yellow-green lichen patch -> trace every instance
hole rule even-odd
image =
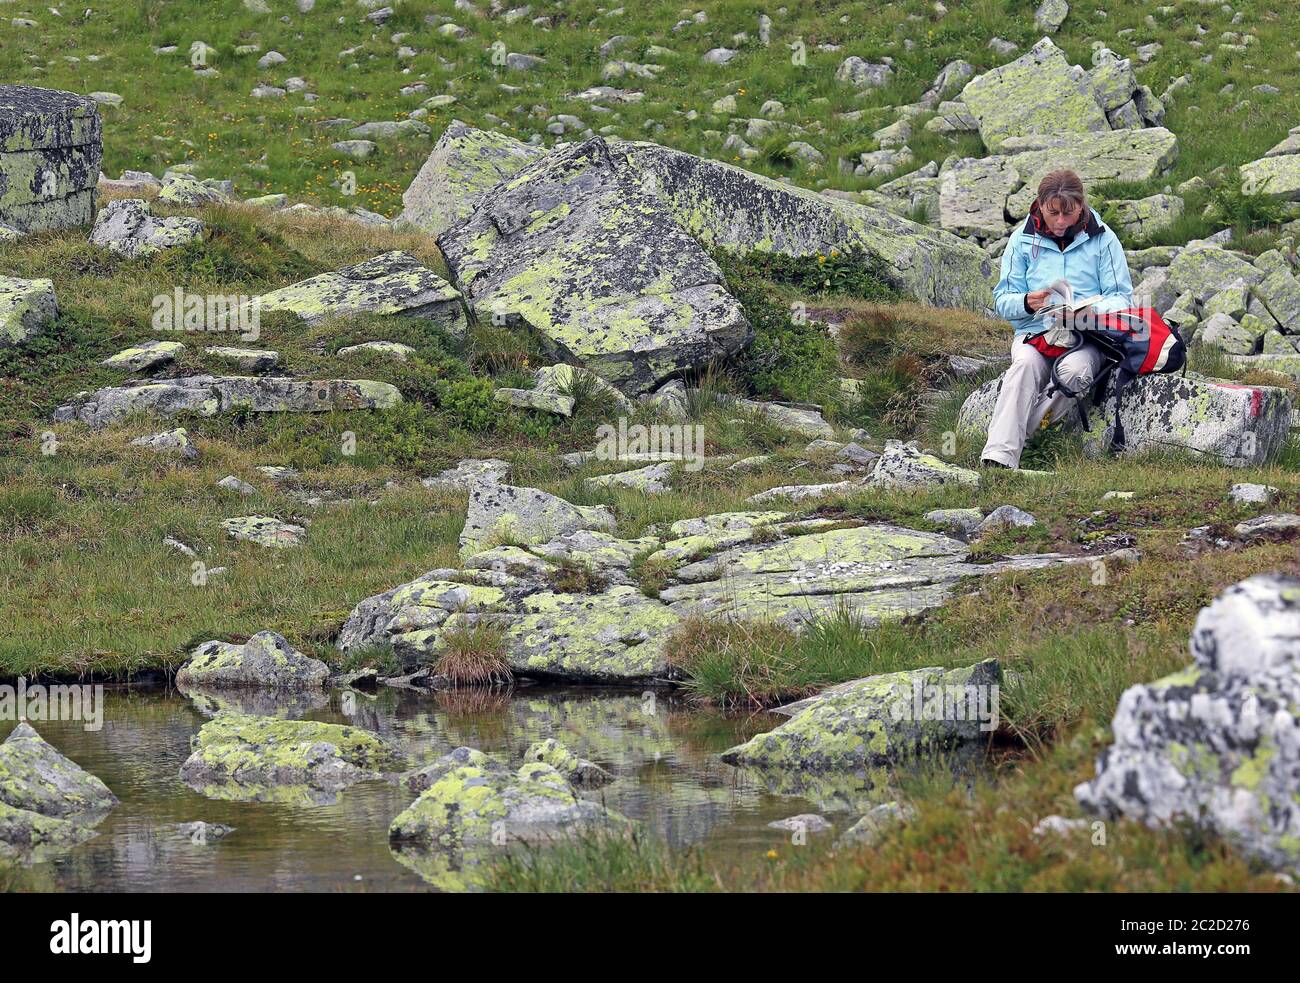
[[[547,764],[536,762],[522,766],[517,772],[471,766],[460,767],[448,773],[423,792],[416,801],[393,820],[389,832],[391,842],[412,843],[425,847],[455,850],[491,845],[504,846],[514,842],[545,843],[601,828],[617,828],[626,824],[625,819],[596,802],[581,799],[560,773]]]
[[[669,670],[666,642],[679,617],[658,601],[646,597],[632,586],[616,586],[598,595],[579,595],[544,592],[531,595],[521,602],[522,613],[511,617],[506,630],[507,661],[515,672],[522,675],[558,676],[593,681],[631,681],[664,678]]]
[[[53,283],[50,279],[25,279],[0,275],[0,348],[23,344],[52,324],[58,312]]]
[[[224,712],[204,725],[192,741],[192,753],[181,769],[181,778],[198,791],[228,785],[238,790],[237,798],[254,797],[263,789],[290,786],[335,790],[376,775],[397,762],[399,754],[379,736],[356,727],[307,720],[299,721]]]
[[[996,725],[998,669],[997,662],[985,662],[971,667],[949,670],[930,668],[881,675],[842,685],[815,699],[785,724],[723,753],[723,760],[733,764],[766,768],[785,768],[816,772],[856,770],[888,764],[947,747],[979,739]]]
[[[106,813],[119,802],[104,783],[53,748],[28,723],[20,723],[0,747],[0,801],[12,807],[58,818],[75,818]]]

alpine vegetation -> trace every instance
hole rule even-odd
[[[21,890],[111,893],[432,891],[1277,892],[1300,878],[1300,438],[1300,51],[1300,11],[1283,2],[1036,2],[598,5],[590,0],[270,0],[29,5],[0,2],[0,886]],[[73,904],[51,930],[51,952],[153,958],[150,922],[100,921]]]

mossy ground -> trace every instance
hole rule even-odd
[[[0,676],[175,667],[196,642],[276,629],[303,650],[341,664],[331,641],[355,601],[455,561],[464,499],[423,489],[417,480],[470,455],[509,459],[515,479],[585,505],[611,505],[627,538],[655,523],[744,508],[746,496],[779,484],[831,480],[827,459],[801,466],[803,441],[717,405],[708,394],[729,391],[826,402],[835,422],[941,446],[971,379],[935,403],[924,395],[946,385],[940,354],[1004,351],[1003,325],[919,307],[876,292],[869,276],[818,276],[812,268],[728,271],[749,286],[748,313],[767,327],[766,362],[710,368],[691,407],[713,454],[772,454],[767,465],[747,475],[709,470],[679,476],[666,495],[587,489],[582,479],[606,468],[563,469],[555,455],[590,448],[612,408],[588,392],[571,421],[506,410],[490,399],[491,384],[520,386],[543,357],[535,339],[482,327],[460,342],[415,321],[356,318],[308,328],[289,317],[268,316],[258,346],[280,351],[282,367],[301,377],[379,379],[399,386],[407,402],[382,412],[132,421],[102,432],[48,423],[50,411],[74,393],[124,380],[99,360],[152,337],[150,299],[181,284],[190,292],[258,293],[398,247],[443,270],[431,241],[328,219],[209,207],[206,241],[135,262],[85,248],[86,229],[37,234],[0,250],[0,273],[54,278],[62,312],[55,329],[20,352],[0,352]],[[1197,610],[1226,585],[1260,570],[1297,570],[1293,543],[1260,544],[1188,558],[1178,543],[1189,526],[1224,528],[1261,510],[1226,502],[1231,483],[1255,480],[1281,489],[1274,511],[1300,511],[1299,450],[1293,442],[1273,464],[1240,472],[1175,457],[1086,460],[1073,440],[1049,435],[1032,444],[1025,465],[1054,470],[1050,479],[989,472],[979,492],[867,493],[830,504],[826,514],[920,525],[930,508],[1017,504],[1040,522],[982,543],[980,555],[1042,550],[1083,551],[1107,535],[1132,536],[1145,559],[1096,583],[1091,566],[989,579],[920,622],[865,631],[837,622],[802,640],[749,625],[735,634],[700,632],[683,656],[702,701],[765,704],[868,673],[997,657],[1024,680],[1006,694],[998,776],[967,791],[937,778],[908,790],[919,819],[871,849],[783,848],[751,869],[715,871],[646,843],[563,847],[531,865],[502,867],[497,887],[1068,890],[1271,889],[1278,885],[1220,844],[1183,831],[1158,833],[1120,824],[1102,848],[1087,839],[1034,841],[1033,822],[1052,812],[1075,815],[1070,789],[1089,775],[1120,691],[1185,665],[1187,634]],[[456,15],[473,40],[441,39],[410,4],[380,30],[361,22],[362,8],[333,0],[289,21],[201,3],[112,3],[88,20],[29,11],[40,28],[6,30],[0,48],[5,77],[79,91],[118,90],[125,105],[106,109],[106,173],[192,162],[203,177],[232,178],[242,196],[271,192],[391,214],[432,143],[416,136],[386,140],[367,162],[342,161],[328,145],[341,137],[314,119],[399,120],[428,95],[450,91],[459,102],[428,117],[435,134],[451,116],[528,136],[552,113],[572,112],[595,126],[606,121],[562,96],[601,82],[597,47],[616,32],[639,39],[624,57],[668,66],[658,81],[637,79],[647,98],[609,118],[621,132],[712,156],[710,102],[730,90],[750,116],[766,98],[784,101],[792,121],[825,126],[814,142],[831,159],[875,149],[870,133],[894,118],[883,110],[849,122],[833,114],[915,100],[945,63],[961,56],[986,69],[1003,60],[969,39],[1000,35],[1026,47],[1035,40],[1030,3],[975,0],[936,20],[930,3],[798,5],[775,21],[772,49],[748,41],[730,67],[704,66],[698,56],[743,29],[757,35],[752,4],[710,3],[708,25],[671,33],[679,9],[651,2],[606,20],[589,1],[569,6],[552,31]],[[1254,1],[1235,4],[1260,40],[1248,53],[1218,52],[1217,36],[1235,27],[1217,5],[1147,27],[1148,7],[1077,2],[1056,43],[1086,66],[1093,37],[1127,54],[1120,32],[1165,46],[1137,75],[1159,93],[1172,76],[1193,75],[1167,119],[1183,146],[1173,173],[1148,187],[1098,189],[1097,199],[1140,194],[1261,155],[1295,125],[1293,101],[1249,92],[1262,81],[1296,91],[1295,12]],[[239,513],[311,519],[303,547],[275,552],[226,539],[219,522]],[[896,58],[897,81],[861,97],[832,79],[835,65],[852,53]],[[805,185],[857,189],[873,183],[804,167],[774,152],[751,166]],[[130,438],[184,424],[201,452],[195,463],[128,446]],[[301,99],[251,100],[252,85],[303,75],[321,98],[301,117]],[[235,339],[186,335],[179,370],[236,374],[201,348]],[[499,38],[510,50],[545,54],[548,66],[526,75],[492,67],[487,46]],[[840,358],[821,328],[794,328],[791,303],[844,319]],[[377,354],[342,360],[339,347],[381,338],[417,349],[405,364]],[[212,44],[220,78],[194,78],[185,53],[196,39]],[[977,148],[928,135],[912,142],[920,163]],[[227,568],[197,587],[193,561],[161,545],[168,535],[196,548],[205,566]],[[251,42],[286,54],[290,63],[265,72],[233,47]],[[833,389],[840,374],[862,380],[869,398],[843,402]],[[406,75],[390,35],[402,30],[419,52]],[[1181,236],[1216,230],[1192,200]],[[302,477],[277,487],[256,465],[292,465]],[[247,499],[214,486],[229,473],[259,489]],[[810,47],[807,67],[792,65],[783,44],[798,36]],[[313,509],[293,493],[325,491],[347,502]],[[1200,355],[1193,367],[1236,378],[1232,365]],[[951,458],[972,465],[980,448],[958,440]],[[347,169],[358,174],[358,196],[333,187]],[[417,98],[396,91],[424,75],[430,90]],[[1185,46],[1198,21],[1207,29],[1205,50]],[[674,56],[642,57],[649,42],[674,49]],[[1102,501],[1106,490],[1134,491],[1131,501]],[[154,56],[150,45],[169,43],[179,52]],[[649,591],[663,571],[642,570]],[[386,656],[354,653],[347,665]]]

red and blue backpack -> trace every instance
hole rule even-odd
[[[1123,392],[1128,383],[1142,374],[1186,372],[1186,345],[1175,325],[1168,324],[1153,308],[1140,307],[1105,313],[1079,312],[1071,325],[1078,339],[1074,346],[1067,348],[1047,344],[1043,333],[1030,338],[1028,342],[1049,358],[1053,358],[1052,387],[1075,400],[1085,429],[1090,429],[1084,400],[1092,393],[1102,393],[1112,371],[1116,374],[1115,385],[1116,402],[1114,427],[1111,448],[1116,451],[1124,450],[1125,438],[1121,416]],[[1062,356],[1081,347],[1090,341],[1103,351],[1106,361],[1086,391],[1073,391],[1060,381],[1057,371]]]

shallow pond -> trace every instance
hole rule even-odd
[[[80,722],[31,721],[42,737],[108,785],[122,802],[98,826],[98,837],[29,867],[22,880],[36,888],[84,891],[151,891],[424,890],[457,882],[425,869],[427,880],[389,850],[387,831],[390,822],[415,796],[394,782],[368,781],[313,803],[301,795],[280,803],[211,800],[189,789],[178,776],[192,737],[218,706],[165,689],[107,688],[101,730],[87,732]],[[377,692],[335,691],[288,715],[360,726],[382,734],[404,749],[410,767],[418,767],[463,744],[518,766],[529,743],[551,736],[615,774],[612,784],[580,794],[599,799],[673,846],[696,845],[708,860],[741,861],[788,841],[790,833],[767,828],[770,821],[808,812],[828,814],[840,832],[871,804],[888,797],[866,780],[847,778],[831,784],[774,789],[761,777],[723,764],[719,752],[785,720],[773,714],[727,715],[696,709],[671,693],[534,687],[503,693],[470,692],[428,693],[381,688]],[[196,820],[236,827],[226,839],[196,844],[167,826]],[[0,741],[15,724],[0,721]]]

